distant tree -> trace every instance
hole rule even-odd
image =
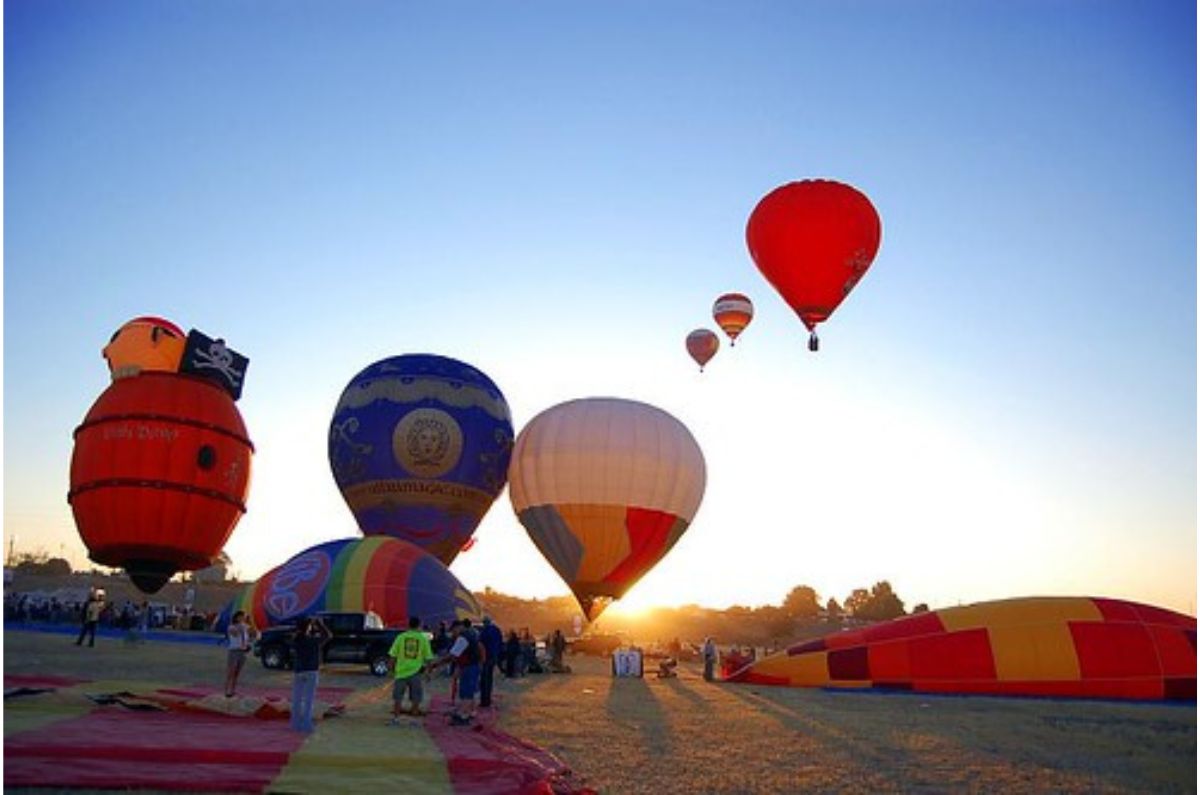
[[[929,612],[929,606],[925,603],[919,603],[913,607],[912,614],[914,615]]]
[[[880,581],[873,586],[868,599],[861,609],[855,612],[856,616],[869,620],[880,621],[893,619],[905,614],[903,601],[894,593],[892,587],[888,581]]]
[[[784,609],[777,606],[770,605],[759,608],[756,612],[756,616],[761,619],[764,628],[769,636],[773,638],[791,638],[795,632],[795,626],[793,617],[788,615]]]
[[[858,618],[866,618],[862,613],[870,601],[872,595],[865,588],[856,588],[844,600],[843,605],[845,612],[851,616]]]
[[[817,592],[811,587],[806,585],[797,585],[787,594],[782,605],[783,611],[792,618],[814,618],[820,613],[820,609]]]
[[[835,598],[830,597],[825,606],[825,612],[830,619],[840,619],[843,612],[842,608]]]
[[[72,574],[72,569],[70,563],[62,557],[50,557],[45,551],[36,553],[18,553],[14,558],[16,570],[29,574],[59,576]]]

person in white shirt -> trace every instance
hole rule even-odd
[[[258,636],[258,632],[249,621],[244,611],[236,611],[227,630],[227,636],[229,648],[227,656],[227,667],[225,685],[225,697],[231,697],[235,695],[237,681],[254,639]]]
[[[364,629],[384,629],[384,623],[380,615],[374,611],[373,602],[369,604],[364,617]]]

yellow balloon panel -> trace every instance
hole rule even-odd
[[[1069,625],[1063,621],[1045,624],[1022,626],[993,626],[988,629],[994,659],[997,679],[1003,681],[1064,680],[1073,681],[1080,678],[1080,667]]]
[[[583,548],[583,555],[575,576],[576,583],[600,582],[620,563],[627,558],[630,552],[630,541],[625,522],[626,512],[623,506],[603,505],[558,505],[558,512]]]
[[[943,609],[938,613],[947,632],[986,627],[1020,626],[1053,622],[1082,621],[1098,621],[1104,618],[1092,599],[1084,598],[1047,597],[1004,600]]]

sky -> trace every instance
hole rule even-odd
[[[1133,599],[1196,613],[1196,7],[1167,0],[910,0],[554,3],[10,0],[4,4],[4,533],[6,546],[87,561],[66,500],[73,431],[110,379],[99,349],[125,320],[150,313],[222,338],[251,359],[239,407],[256,447],[248,510],[225,548],[241,578],[253,578],[313,544],[359,534],[326,462],[328,425],[340,392],[356,373],[381,357],[422,352],[453,356],[483,369],[506,394],[517,430],[543,409],[572,398],[612,395],[652,403],[682,419],[703,449],[709,473],[703,504],[684,538],[622,601],[629,612],[653,605],[775,605],[798,583],[835,599],[886,578],[911,608],[1029,595],[1094,595]],[[882,218],[883,242],[871,270],[823,328],[821,352],[809,354],[805,329],[757,270],[745,247],[745,222],[758,200],[778,185],[810,177],[842,180],[868,195]],[[569,592],[517,522],[505,491],[451,569],[469,587],[540,598]],[[735,348],[724,346],[702,375],[684,351],[686,333],[712,323],[711,302],[727,290],[749,294],[757,313]]]

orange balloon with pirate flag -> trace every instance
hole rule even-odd
[[[223,343],[192,330],[179,357],[178,371],[165,369],[155,337],[173,338],[177,335],[158,319],[140,318],[125,325],[105,352],[115,379],[90,408],[82,424],[75,430],[68,497],[76,525],[93,562],[126,569],[138,589],[156,593],[177,571],[208,567],[222,548],[246,509],[253,446],[235,401],[240,392],[248,361]]]
[[[588,619],[593,620],[615,599],[620,598],[678,542],[694,518],[702,500],[706,481],[705,461],[699,445],[684,424],[662,409],[640,402],[615,398],[588,398],[561,403],[540,413],[522,430],[515,443],[509,472],[511,501],[516,514],[539,550],[569,585]]]

